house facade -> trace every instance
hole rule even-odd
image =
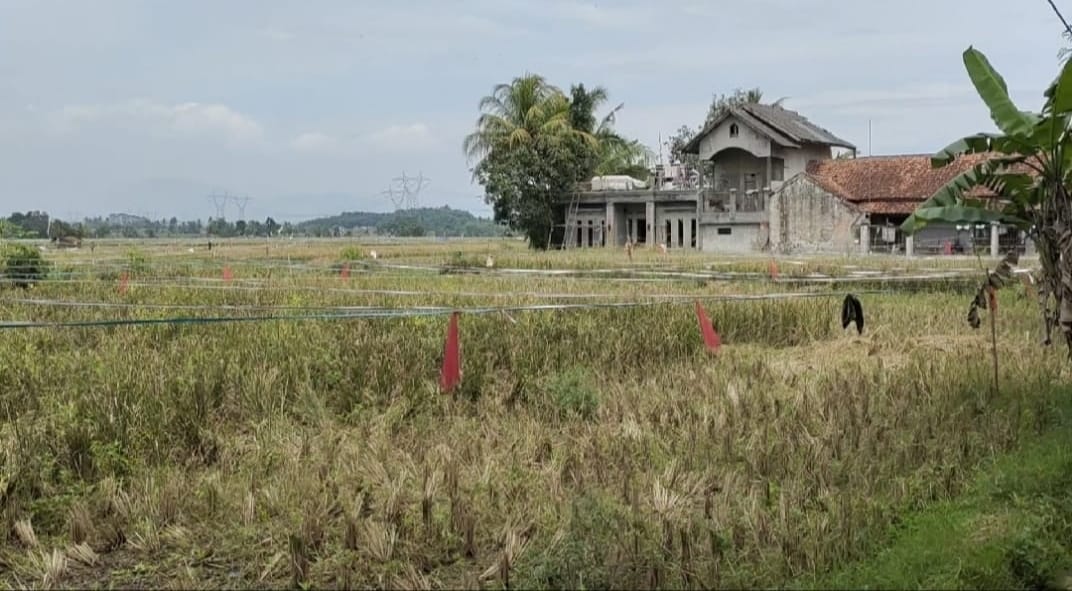
[[[591,183],[571,197],[571,204],[563,204],[568,243],[582,247],[623,245],[627,242],[715,252],[751,252],[770,248],[768,201],[787,179],[804,172],[809,163],[832,158],[835,147],[855,151],[852,144],[815,125],[797,113],[775,105],[747,104],[730,107],[710,123],[683,149],[687,153],[696,154],[701,162],[699,175],[654,175],[650,187],[628,190],[600,190],[599,183]]]
[[[961,157],[948,167],[934,169],[927,154],[855,158],[855,147],[797,113],[775,105],[748,104],[731,107],[707,125],[683,150],[697,156],[701,164],[698,174],[657,168],[646,186],[595,181],[584,185],[561,208],[569,247],[617,247],[628,243],[722,253],[777,252],[784,253],[963,252],[987,245],[995,255],[999,248],[1023,247],[1020,233],[997,226],[955,225],[930,225],[912,237],[905,237],[898,227],[914,209],[942,186],[986,157],[981,155]]]
[[[1023,246],[1023,238],[1018,231],[997,225],[955,224],[930,224],[912,236],[905,236],[900,227],[917,206],[954,178],[986,159],[987,155],[965,155],[943,168],[933,168],[930,155],[895,155],[818,161],[811,164],[804,173],[795,176],[772,195],[769,207],[772,251],[788,253],[828,252],[833,253],[873,252],[928,253],[967,252],[981,247],[995,252]]]

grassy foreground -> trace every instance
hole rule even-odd
[[[1060,422],[1043,436],[982,466],[965,492],[951,500],[939,502],[922,511],[912,513],[896,527],[893,542],[874,556],[820,577],[808,577],[796,583],[797,588],[821,588],[1026,589],[1052,588],[1072,590],[1072,389],[1065,391]]]
[[[1061,425],[1069,367],[1062,351],[1039,348],[1035,305],[1018,287],[1001,292],[998,334],[1002,388],[992,393],[988,339],[965,324],[968,283],[867,283],[865,334],[841,332],[840,297],[706,303],[725,344],[719,357],[704,354],[691,299],[865,287],[673,276],[639,276],[636,269],[724,269],[761,274],[767,260],[639,255],[631,264],[614,252],[528,254],[498,243],[382,245],[379,262],[368,262],[368,247],[322,242],[298,245],[217,245],[211,255],[187,245],[106,246],[87,252],[51,254],[58,278],[26,292],[0,289],[0,318],[48,322],[309,313],[342,307],[503,306],[577,302],[650,302],[647,307],[467,314],[462,316],[463,382],[449,397],[435,390],[446,320],[444,316],[10,330],[0,334],[0,528],[0,586],[501,588],[594,587],[630,588],[780,586],[844,568],[875,553],[902,516],[961,495],[975,468]],[[943,271],[975,262],[879,259],[781,261],[784,279],[803,279],[815,271],[845,277],[865,266],[879,273]],[[479,263],[489,254],[527,269],[613,269],[610,276],[525,275],[506,271],[464,275],[404,267]],[[1053,547],[1024,547],[1025,561],[1048,561]],[[351,277],[340,277],[341,260],[363,261]],[[118,273],[130,276],[129,291],[117,292]],[[219,279],[224,264],[235,271],[232,282]]]

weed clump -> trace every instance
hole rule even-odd
[[[592,380],[586,369],[579,367],[575,367],[562,373],[556,374],[549,379],[546,385],[546,390],[548,397],[553,404],[556,412],[560,418],[578,418],[584,420],[591,420],[595,418],[599,405],[599,397],[598,393],[592,384]]]
[[[16,287],[27,288],[46,278],[50,266],[39,251],[29,246],[17,244],[9,246],[3,253],[3,277],[12,281]]]

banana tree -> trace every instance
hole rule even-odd
[[[1005,81],[980,51],[970,47],[962,55],[970,79],[987,107],[1000,133],[979,133],[958,140],[931,157],[935,168],[948,165],[962,155],[983,154],[988,156],[940,188],[903,223],[902,230],[910,235],[931,223],[1004,223],[1025,231],[1036,246],[1040,258],[1039,298],[1045,331],[1045,343],[1050,344],[1053,326],[1060,326],[1072,356],[1072,202],[1069,198],[1069,188],[1072,184],[1072,135],[1069,124],[1072,113],[1072,61],[1065,63],[1061,72],[1044,93],[1045,101],[1041,113],[1020,110],[1010,98]]]

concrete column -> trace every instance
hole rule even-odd
[[[702,239],[703,233],[701,229],[702,214],[704,206],[704,193],[701,189],[697,196],[696,219],[696,250],[701,251],[703,250]]]
[[[691,248],[692,238],[692,221],[684,217],[683,222],[683,242],[682,247],[687,249]]]
[[[648,248],[655,248],[657,245],[657,231],[658,227],[656,223],[656,209],[654,200],[646,202],[645,208],[646,240]]]
[[[914,256],[914,235],[907,235],[905,242],[905,251],[906,257],[910,258]]]
[[[1000,255],[999,250],[999,224],[991,224],[990,231],[990,253],[991,257],[997,257]]]
[[[860,226],[860,237],[859,252],[864,255],[869,254],[870,238],[870,226],[867,224]]]
[[[670,234],[667,238],[667,247],[676,247],[680,238],[678,234],[678,218],[670,218]]]
[[[615,208],[615,204],[608,202],[606,205],[606,219],[604,229],[605,227],[605,245],[609,248],[617,247],[617,236],[618,230],[616,222]]]
[[[736,213],[737,209],[737,193],[736,189],[730,189],[729,192],[730,197],[729,202],[729,211],[731,214],[731,216]]]

